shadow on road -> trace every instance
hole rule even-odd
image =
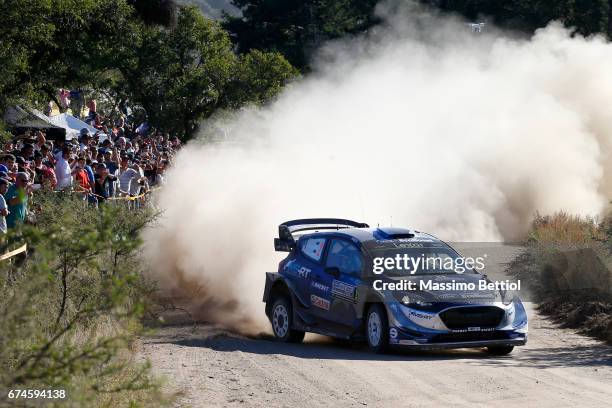
[[[426,361],[449,360],[470,360],[473,364],[512,367],[548,368],[555,367],[585,367],[612,366],[612,347],[595,345],[566,347],[536,348],[529,346],[516,348],[512,355],[501,357],[488,355],[484,349],[471,349],[420,351],[396,350],[386,355],[380,355],[370,352],[364,343],[357,343],[338,341],[323,337],[311,339],[302,344],[290,344],[277,342],[267,339],[253,339],[242,337],[223,331],[206,331],[202,333],[194,332],[179,337],[159,339],[155,342],[169,343],[184,347],[206,348],[220,352],[239,352],[263,355],[283,355],[306,359],[361,360],[384,361]]]
[[[557,347],[541,348],[533,348],[529,346],[522,348],[509,359],[493,359],[480,362],[485,365],[514,366],[521,367],[528,366],[534,368],[577,367],[585,367],[612,366],[612,348],[604,345],[589,345],[587,346]]]
[[[414,352],[402,350],[395,350],[390,354],[381,355],[370,352],[365,344],[336,341],[324,338],[307,341],[302,344],[291,344],[262,339],[258,340],[236,337],[224,334],[210,337],[200,338],[196,337],[168,341],[173,344],[186,347],[197,347],[208,348],[220,352],[233,352],[237,351],[254,354],[265,355],[285,355],[298,358],[311,359],[358,360],[388,361],[442,360],[468,358],[473,359],[487,359],[491,357],[482,350],[471,349],[427,351]]]

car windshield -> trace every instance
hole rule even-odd
[[[462,258],[457,252],[445,244],[389,241],[384,243],[379,242],[370,246],[369,251],[372,257],[372,270],[375,275],[383,275],[395,277],[402,276],[437,274],[451,274],[474,273],[469,264],[466,267],[466,259]]]

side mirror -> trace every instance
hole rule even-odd
[[[336,278],[339,278],[340,276],[340,271],[338,267],[329,267],[324,269],[325,273],[326,273]]]

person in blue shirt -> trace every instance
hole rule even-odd
[[[91,166],[92,164],[92,160],[88,158],[87,160],[86,158],[86,163],[84,168],[87,173],[88,178],[91,185],[93,186],[95,182],[95,178],[93,170]]]
[[[24,172],[19,172],[16,176],[16,181],[8,190],[5,197],[9,213],[6,217],[6,222],[9,229],[14,228],[24,223],[28,213],[28,197],[32,190],[28,174]]]
[[[109,175],[116,177],[117,175],[117,170],[119,169],[119,165],[117,160],[114,156],[117,154],[111,150],[107,148],[103,150],[104,163],[106,166]],[[109,194],[112,198],[115,194],[115,187],[114,182],[109,182]]]

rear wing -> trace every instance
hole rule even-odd
[[[330,218],[313,218],[311,219],[301,219],[284,222],[279,227],[279,238],[274,239],[275,250],[278,251],[291,252],[295,247],[295,239],[292,233],[305,231],[328,230],[336,230],[350,228],[369,228],[368,224],[344,219]]]

